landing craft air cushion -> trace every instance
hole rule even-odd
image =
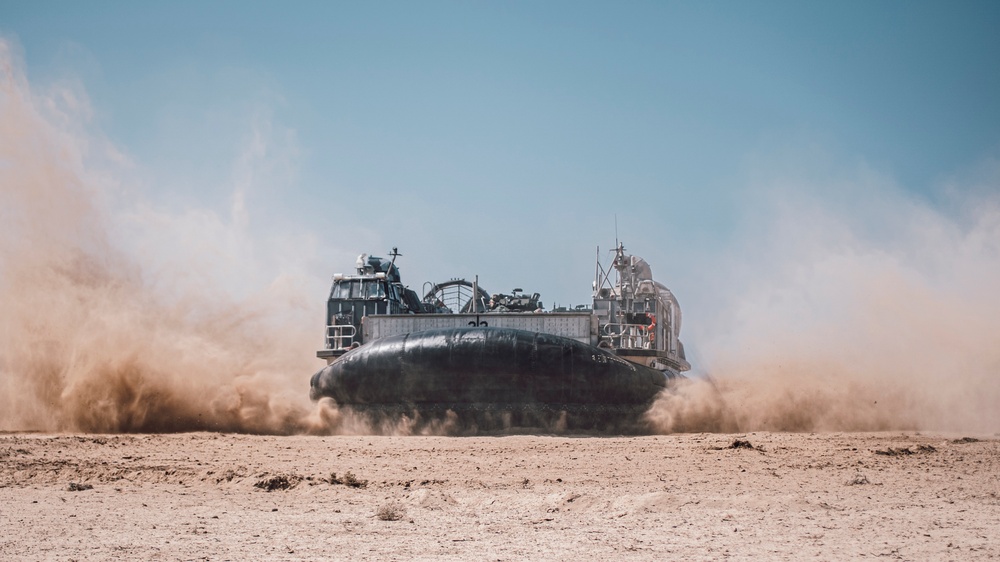
[[[600,428],[634,424],[662,390],[689,368],[679,336],[681,316],[677,301],[669,289],[654,280],[647,262],[627,254],[620,243],[615,251],[612,267],[606,270],[598,259],[593,287],[593,306],[545,311],[537,293],[527,296],[518,288],[510,295],[490,294],[473,282],[457,279],[438,284],[426,284],[423,299],[402,284],[395,261],[399,254],[394,247],[391,260],[361,254],[357,260],[357,275],[335,274],[327,307],[326,347],[316,355],[329,363],[311,379],[311,399],[331,398],[338,404],[377,419],[410,416],[434,417],[448,415],[470,421],[483,430],[495,426],[549,426],[558,419],[568,427]]]

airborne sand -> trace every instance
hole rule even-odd
[[[276,437],[200,433],[167,435],[61,435],[24,434],[0,436],[0,559],[440,559],[463,560],[693,559],[856,560],[861,558],[986,560],[1000,557],[1000,440],[906,433],[803,433],[697,434],[620,438],[548,436],[469,437]],[[330,483],[331,472],[343,483],[351,474],[366,487]],[[731,448],[738,438],[753,446]]]

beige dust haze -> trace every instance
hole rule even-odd
[[[932,430],[992,433],[1000,431],[1000,201],[1000,162],[984,166],[979,188],[951,216],[929,207],[880,180],[856,179],[857,185],[829,187],[857,199],[856,208],[874,215],[861,225],[849,210],[794,200],[787,189],[773,191],[779,199],[751,242],[761,247],[749,253],[750,266],[734,266],[735,273],[727,274],[727,308],[701,337],[703,364],[698,365],[710,380],[694,380],[661,397],[648,416],[659,431],[827,431]]]
[[[316,414],[308,399],[308,376],[319,367],[308,352],[315,339],[302,331],[313,326],[282,325],[271,312],[285,302],[227,302],[209,287],[205,293],[166,297],[151,289],[136,263],[116,248],[108,233],[109,217],[101,204],[108,194],[105,180],[87,167],[102,143],[73,125],[80,117],[82,102],[68,89],[44,96],[33,93],[6,43],[0,43],[0,204],[4,210],[0,254],[0,428],[56,431],[141,432],[205,430],[286,433],[308,431]],[[157,280],[160,286],[170,286],[170,278]]]

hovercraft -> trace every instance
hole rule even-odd
[[[402,284],[395,258],[401,255],[393,248],[390,260],[361,254],[355,275],[335,274],[327,306],[326,347],[316,353],[329,364],[311,377],[311,399],[328,398],[377,422],[404,416],[429,420],[450,417],[481,430],[529,427],[627,430],[635,425],[657,395],[689,368],[680,339],[681,311],[672,291],[654,280],[648,263],[628,254],[620,243],[608,269],[597,263],[592,305],[545,311],[537,293],[526,295],[519,287],[510,294],[490,294],[474,282],[456,278],[444,283],[426,283],[423,298]]]

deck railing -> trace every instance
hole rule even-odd
[[[625,349],[655,349],[655,338],[653,333],[648,325],[636,324],[611,323],[604,325],[604,335],[612,339],[612,345],[617,343],[617,347]]]
[[[348,349],[354,342],[354,338],[356,334],[356,328],[352,325],[327,325],[327,348],[336,350],[339,349]]]

